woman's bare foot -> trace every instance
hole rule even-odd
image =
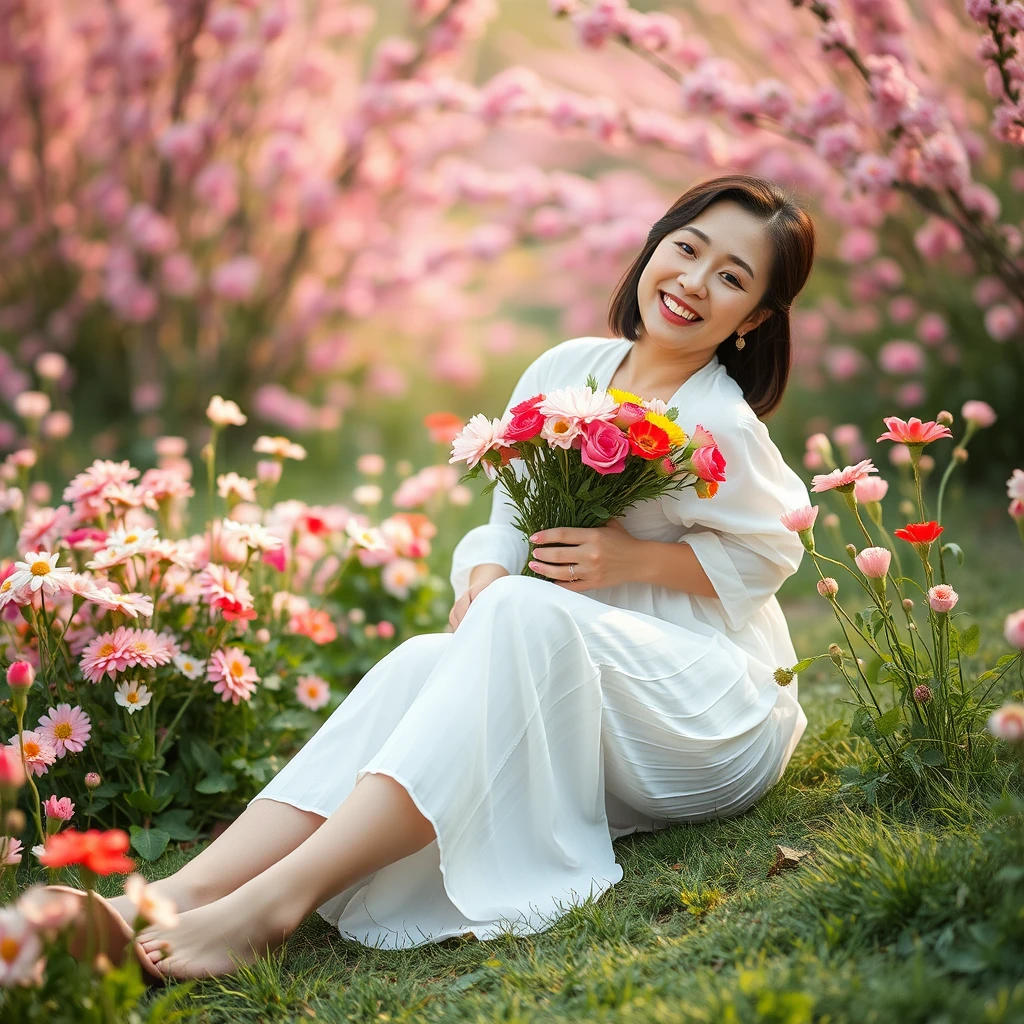
[[[158,894],[173,901],[176,909],[181,914],[217,900],[224,893],[211,890],[207,887],[202,888],[177,878],[177,873],[152,883],[148,887]],[[107,900],[130,926],[134,927],[137,911],[134,903],[124,894]]]
[[[212,977],[234,973],[241,963],[251,964],[258,957],[282,944],[303,920],[287,908],[288,901],[279,894],[264,893],[264,887],[254,880],[218,900],[185,912],[172,930],[149,928],[140,933],[139,939],[144,951],[165,976],[178,980]]]

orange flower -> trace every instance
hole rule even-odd
[[[428,429],[432,442],[450,444],[458,433],[462,430],[465,425],[464,419],[453,413],[443,411],[428,414],[423,419],[423,425]]]
[[[633,423],[628,429],[628,436],[631,453],[650,460],[660,458],[668,454],[671,447],[669,435],[665,430],[645,419]]]
[[[48,837],[45,848],[39,859],[45,867],[56,868],[77,864],[96,875],[130,872],[135,866],[133,861],[124,855],[129,847],[129,837],[127,833],[118,829],[103,831],[94,828],[84,832],[69,829]]]
[[[289,623],[289,632],[309,637],[314,643],[321,645],[329,643],[337,638],[337,630],[327,611],[310,609],[300,614],[292,617]]]

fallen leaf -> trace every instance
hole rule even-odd
[[[797,868],[802,860],[811,855],[811,851],[793,849],[780,845],[776,845],[776,860],[769,869],[767,874],[769,878],[785,870],[789,870]]]

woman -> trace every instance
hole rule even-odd
[[[482,940],[508,930],[527,935],[547,928],[574,903],[599,896],[622,877],[610,840],[629,832],[741,813],[779,779],[806,725],[795,685],[778,687],[772,672],[797,660],[774,592],[800,563],[802,544],[778,522],[780,514],[808,503],[807,490],[781,457],[758,417],[776,409],[791,368],[789,308],[812,268],[815,235],[809,217],[771,182],[736,174],[693,186],[656,224],[611,302],[612,339],[574,338],[544,353],[525,371],[512,393],[509,408],[534,395],[587,379],[679,406],[681,424],[710,429],[727,461],[727,480],[712,500],[699,500],[692,488],[643,503],[604,528],[542,530],[531,566],[549,580],[521,576],[530,545],[510,524],[512,511],[496,488],[489,523],[469,531],[453,552],[451,631],[411,637],[370,671],[314,737],[217,840],[177,873],[155,885],[184,911],[175,930],[143,932],[142,949],[167,977],[222,975],[280,943],[315,909],[347,936],[372,946],[407,947],[470,932]]]

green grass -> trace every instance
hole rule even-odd
[[[1024,1021],[1024,821],[992,816],[990,794],[980,794],[955,815],[926,809],[883,812],[844,805],[833,768],[860,756],[837,721],[844,685],[820,661],[801,677],[799,692],[810,723],[783,779],[757,806],[739,818],[627,837],[614,844],[625,878],[599,901],[576,908],[543,935],[485,941],[455,939],[405,952],[373,950],[345,940],[316,916],[308,920],[280,952],[233,977],[197,984],[184,999],[185,1019],[205,1022],[348,1021],[566,1022],[586,1020],[667,1024],[671,1022],[949,1022]],[[1005,612],[1024,603],[1018,581],[1023,553],[1007,522],[981,523],[979,509],[961,513],[967,562],[952,576],[964,607],[978,608],[984,628],[983,651],[1003,653],[998,627]],[[824,602],[814,596],[812,572],[806,564],[782,593],[800,656],[820,653],[836,635]],[[769,878],[777,843],[812,852],[797,869]],[[171,872],[189,855],[172,851],[147,870],[155,877]]]

